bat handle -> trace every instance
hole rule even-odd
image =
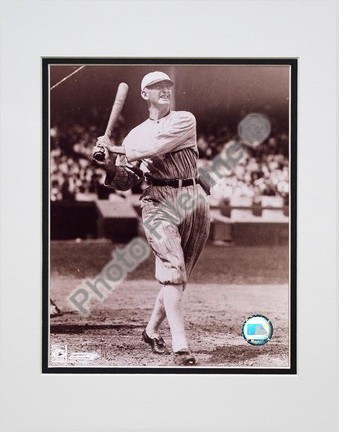
[[[94,159],[99,162],[103,162],[104,161],[106,156],[104,147],[101,145],[96,144],[93,150],[92,157]]]
[[[113,130],[108,130],[106,129],[104,136],[107,137],[107,138],[110,142],[112,145],[115,145],[115,142],[113,138]]]

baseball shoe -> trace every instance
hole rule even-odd
[[[151,346],[153,352],[157,354],[168,354],[169,352],[164,340],[160,335],[158,338],[150,338],[147,334],[145,329],[142,333],[142,339],[143,341]]]
[[[189,350],[183,350],[174,353],[174,361],[176,365],[181,366],[192,366],[196,364],[196,360],[195,358]]]

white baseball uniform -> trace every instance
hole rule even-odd
[[[142,216],[147,239],[156,256],[156,278],[162,284],[185,284],[208,238],[210,225],[209,208],[205,193],[198,183],[184,187],[162,186],[150,185],[141,196]],[[168,180],[173,179],[196,179],[198,151],[196,141],[196,122],[193,114],[183,111],[170,111],[168,115],[158,120],[148,119],[135,128],[127,135],[122,144],[125,148],[126,156],[119,156],[117,160],[117,171],[113,178],[107,176],[105,185],[124,190],[132,187],[141,180],[143,174],[152,184],[152,179]],[[185,208],[182,204],[184,199],[193,204]],[[140,169],[130,164],[137,161],[141,161]]]
[[[173,352],[178,353],[188,351],[188,344],[185,332],[182,305],[183,291],[189,277],[208,238],[210,226],[209,206],[206,193],[197,181],[197,166],[198,152],[196,140],[196,119],[191,113],[182,111],[170,111],[167,115],[157,120],[148,119],[130,132],[122,142],[127,156],[119,156],[116,162],[117,167],[114,177],[107,176],[106,185],[125,190],[132,187],[144,177],[149,185],[141,197],[142,217],[147,239],[156,257],[156,278],[162,286],[157,296],[151,318],[145,330],[149,337],[157,338],[159,328],[166,315],[171,329]],[[131,165],[138,160],[137,166]]]

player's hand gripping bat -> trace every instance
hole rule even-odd
[[[126,83],[120,83],[117,91],[108,122],[104,135],[101,139],[105,144],[108,150],[112,153],[121,154],[125,154],[124,149],[120,146],[113,145],[111,141],[114,127],[124,105],[127,95],[129,87]],[[94,159],[100,162],[105,161],[105,149],[101,143],[97,143],[93,150],[92,154]]]

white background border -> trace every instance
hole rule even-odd
[[[334,431],[335,347],[334,339],[335,323],[335,133],[336,115],[335,86],[335,2],[331,1],[112,1],[33,1],[1,0],[1,340],[1,428],[5,431],[89,431],[231,431],[239,432]],[[41,211],[42,199],[41,176],[41,57],[68,57],[299,57],[298,164],[298,376],[249,376],[245,375],[187,376],[41,375]]]

